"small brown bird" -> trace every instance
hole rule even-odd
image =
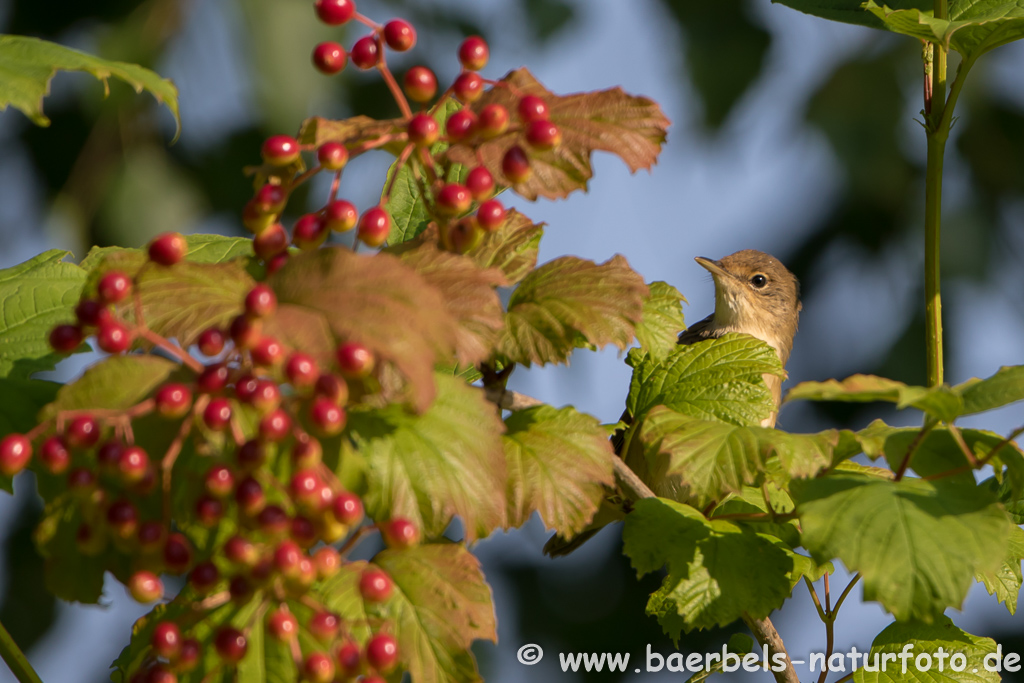
[[[764,341],[775,349],[784,367],[789,358],[801,308],[798,280],[780,261],[765,253],[750,249],[737,252],[717,261],[702,257],[695,258],[696,262],[712,274],[715,285],[715,310],[711,315],[692,325],[679,335],[677,343],[689,345],[707,339],[714,339],[731,332],[748,334]],[[589,527],[570,540],[555,535],[544,545],[544,553],[552,557],[568,555],[607,524],[621,518],[621,511],[606,504],[601,507]],[[775,405],[779,406],[783,378],[765,373],[764,379],[773,396]],[[620,455],[622,435],[620,430],[612,438],[616,453]],[[762,422],[762,426],[775,427],[777,410]],[[620,419],[628,424],[633,418],[627,411]]]

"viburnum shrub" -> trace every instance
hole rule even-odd
[[[401,19],[381,25],[357,12],[353,0],[316,0],[315,13],[326,25],[364,28],[349,49],[332,41],[313,47],[313,63],[327,75],[354,66],[379,72],[403,115],[396,120],[308,118],[295,136],[275,134],[253,153],[253,197],[238,213],[252,239],[164,233],[143,249],[95,249],[77,266],[54,250],[6,271],[0,281],[1,485],[31,468],[46,508],[35,536],[50,591],[63,599],[98,603],[108,571],[140,602],[157,604],[136,625],[114,667],[114,681],[306,680],[421,681],[476,681],[472,641],[497,639],[491,592],[467,544],[540,515],[547,528],[566,538],[582,532],[602,505],[625,513],[624,550],[640,574],[669,568],[647,607],[671,636],[744,620],[764,647],[779,681],[797,682],[769,617],[801,582],[808,586],[832,655],[835,616],[857,582],[896,619],[872,646],[872,654],[959,648],[970,668],[995,648],[992,641],[961,632],[944,616],[977,580],[1015,611],[1024,548],[1024,457],[1014,438],[956,425],[955,420],[1024,399],[1024,365],[950,387],[943,383],[938,301],[938,200],[942,154],[963,80],[980,54],[1024,33],[1017,15],[982,16],[984,6],[959,9],[955,23],[914,9],[893,11],[853,0],[865,20],[926,41],[927,220],[928,388],[867,376],[796,385],[786,400],[888,401],[923,412],[921,428],[895,428],[876,420],[864,429],[795,434],[759,426],[777,407],[763,377],[784,374],[774,348],[738,333],[680,347],[675,340],[684,326],[679,292],[664,282],[647,283],[618,255],[601,264],[568,255],[537,265],[542,228],[497,195],[558,199],[587,186],[592,151],[611,151],[636,172],[655,163],[669,123],[655,102],[614,89],[563,96],[548,92],[525,68],[488,79],[488,43],[473,35],[457,48],[462,72],[440,93],[434,73],[416,66],[398,82],[388,66],[388,51],[414,48],[416,28]],[[634,369],[625,404],[632,419],[608,427],[570,407],[556,408],[505,389],[514,367],[563,363],[579,348],[631,347],[626,362]],[[359,156],[377,152],[395,156],[378,204],[361,213],[343,196],[345,171]],[[63,387],[30,377],[88,346],[107,354]],[[283,223],[294,190],[321,172],[333,177],[319,209]],[[387,546],[368,561],[351,559],[352,550],[373,533]],[[840,592],[828,585],[835,558],[856,574]],[[948,47],[964,58],[943,102]],[[824,12],[820,0],[780,0],[803,10]],[[28,664],[4,639],[5,660]],[[861,453],[888,468],[852,462]],[[356,230],[349,246],[332,238]],[[608,438],[617,426],[621,451]],[[160,81],[141,84],[159,95]]]

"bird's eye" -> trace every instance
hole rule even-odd
[[[759,289],[764,287],[767,283],[767,278],[762,274],[756,274],[751,277],[750,282],[754,287]]]

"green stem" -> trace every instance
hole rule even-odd
[[[17,680],[21,683],[43,683],[21,650],[10,635],[4,626],[0,622],[0,654]]]

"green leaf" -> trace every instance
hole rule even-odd
[[[776,409],[772,396],[763,379],[764,374],[783,376],[784,372],[774,349],[764,342],[748,335],[727,334],[719,338],[675,347],[661,363],[631,351],[630,358],[634,367],[626,408],[633,416],[641,416],[657,405],[664,405],[678,412],[701,419],[714,420],[740,425],[757,426]]]
[[[996,651],[995,640],[971,635],[956,627],[948,617],[941,615],[932,624],[916,621],[892,623],[876,636],[867,657],[871,672],[865,667],[858,668],[853,674],[853,683],[997,683],[1000,679],[999,673],[987,669],[985,656]],[[932,654],[930,671],[919,670],[915,664],[916,655]],[[952,655],[962,653],[965,662],[952,662]],[[911,655],[910,659],[901,660],[896,656],[905,651]],[[952,663],[962,670],[958,672],[951,668]],[[902,668],[903,660],[907,665],[905,674]],[[938,669],[940,661],[944,664],[942,672]]]
[[[761,619],[781,605],[790,594],[791,587],[788,575],[793,569],[793,560],[769,538],[724,520],[707,520],[696,510],[686,505],[663,499],[642,499],[626,518],[623,534],[624,549],[639,577],[668,565],[668,574],[660,588],[650,597],[646,613],[657,617],[664,630],[677,642],[682,632],[728,625],[745,614]]]
[[[572,407],[557,409],[550,406],[538,406],[512,413],[506,421],[507,434],[503,437],[507,471],[508,525],[514,527],[524,525],[534,511],[539,512],[547,529],[557,531],[562,537],[568,537],[582,530],[591,519],[605,495],[605,487],[614,484],[613,462],[614,453],[607,435],[595,418],[578,412]]]
[[[402,262],[413,269],[442,294],[448,311],[457,322],[456,339],[456,356],[459,363],[471,366],[490,358],[504,326],[504,310],[495,288],[508,283],[498,269],[483,269],[466,256],[439,250],[434,243],[425,242],[397,254]]]
[[[62,261],[70,252],[50,250],[14,267],[0,270],[0,377],[27,378],[34,372],[53,369],[61,356],[53,352],[48,340],[51,329],[57,324],[74,322],[73,306],[77,303],[86,278],[85,271],[76,265]]]
[[[1007,366],[1002,368],[993,376],[982,380],[972,379],[952,388],[962,396],[964,405],[961,414],[966,415],[989,411],[1024,399],[1024,366]]]
[[[526,181],[515,185],[515,192],[531,200],[541,196],[552,199],[565,197],[574,190],[585,189],[592,173],[590,158],[593,151],[604,150],[619,156],[633,172],[651,167],[657,161],[669,122],[657,104],[649,99],[626,94],[620,88],[561,96],[549,92],[524,68],[509,73],[501,82],[502,86],[489,89],[472,107],[478,114],[484,106],[498,103],[514,113],[518,99],[527,94],[539,96],[548,104],[551,120],[562,132],[562,143],[550,151],[532,150],[530,155],[531,175]],[[448,150],[448,159],[469,167],[482,163],[499,183],[505,177],[501,169],[503,156],[514,145],[529,149],[523,127],[512,127],[506,133],[488,140],[479,146],[455,145]]]
[[[278,296],[278,316],[287,316],[290,322],[304,321],[303,327],[292,331],[296,337],[316,337],[316,348],[332,349],[339,340],[358,341],[371,349],[381,360],[393,365],[407,382],[411,403],[417,411],[423,412],[434,398],[434,365],[452,360],[457,337],[458,323],[449,312],[441,292],[395,256],[385,253],[362,257],[345,248],[332,247],[297,254],[267,280]],[[335,339],[323,339],[327,328]],[[318,358],[328,364],[330,358]]]
[[[633,340],[636,326],[642,315],[643,298],[649,292],[641,277],[630,268],[624,257],[617,255],[603,264],[568,256],[554,260],[531,272],[519,285],[509,300],[506,327],[499,348],[511,361],[527,365],[566,362],[572,349],[589,344],[599,347],[611,344],[624,351]]]
[[[791,434],[768,428],[735,426],[719,422],[696,419],[662,406],[656,406],[647,413],[639,433],[640,441],[645,447],[648,474],[645,478],[659,496],[692,503],[702,509],[713,501],[722,500],[727,494],[740,492],[745,485],[759,482],[771,458],[777,458],[783,472],[790,477],[812,477],[831,464],[833,450],[839,442],[839,431],[832,430],[818,434]]]
[[[509,284],[519,284],[536,265],[540,240],[543,234],[543,223],[535,224],[526,216],[513,209],[509,209],[504,224],[495,231],[485,232],[481,243],[466,254],[484,268],[497,268],[504,274]]]
[[[147,398],[153,390],[165,381],[178,365],[166,359],[152,355],[127,355],[123,356],[111,356],[89,367],[80,378],[61,387],[54,401],[45,407],[39,416],[40,420],[53,419],[59,411],[83,410],[124,410]]]
[[[636,337],[641,349],[647,352],[649,357],[657,361],[663,360],[676,346],[679,333],[686,329],[681,303],[686,300],[677,289],[664,282],[657,281],[649,284],[649,294],[644,301],[641,321],[636,328]]]
[[[449,375],[437,374],[437,398],[427,411],[417,417],[396,404],[380,410],[349,413],[349,431],[368,464],[367,480],[368,490],[363,499],[371,516],[379,520],[400,516],[406,517],[422,528],[428,537],[441,536],[455,514],[462,518],[467,541],[484,537],[505,522],[505,461],[501,438],[504,427],[494,406],[485,399],[482,392]]]
[[[475,639],[497,642],[496,623],[490,588],[485,581],[478,560],[460,544],[431,544],[400,550],[384,550],[374,558],[374,563],[383,568],[393,579],[396,590],[390,601],[389,612],[393,616],[400,659],[417,683],[475,683],[481,681],[470,647]]]
[[[1024,530],[1017,526],[1013,526],[1007,546],[1004,561],[997,570],[981,572],[977,574],[976,578],[983,583],[990,595],[994,595],[999,602],[1003,603],[1011,615],[1015,614],[1022,581],[1021,563],[1024,558]]]
[[[783,401],[802,400],[851,402],[867,402],[884,401],[896,403],[898,409],[913,407],[925,412],[939,420],[952,421],[964,411],[964,401],[956,390],[944,385],[931,388],[909,386],[901,382],[877,376],[858,374],[841,381],[832,379],[822,382],[804,382],[792,387]]]
[[[68,493],[46,503],[42,518],[33,535],[36,546],[44,560],[44,578],[47,589],[60,599],[88,604],[98,604],[103,591],[104,574],[111,557],[105,555],[88,555],[79,551],[76,544],[76,533],[83,520],[80,503]],[[127,562],[122,559],[121,566]]]
[[[802,542],[816,560],[841,559],[849,570],[863,573],[865,599],[878,601],[899,620],[918,619],[930,622],[947,607],[960,607],[975,573],[996,570],[1005,554],[1005,544],[1012,525],[990,489],[955,482],[906,479],[895,482],[858,474],[836,473],[817,479],[794,481],[791,487],[803,531]]]
[[[352,561],[342,564],[337,573],[314,588],[325,606],[343,619],[352,637],[360,644],[365,643],[371,636],[370,616],[367,612],[367,606],[362,597],[359,587],[361,575],[368,565],[366,561]]]
[[[26,433],[37,424],[37,414],[44,406],[54,400],[61,385],[53,382],[38,380],[7,378],[0,378],[0,439],[11,433]],[[13,493],[12,477],[0,474],[0,490]]]
[[[105,92],[109,90],[107,79],[113,76],[127,83],[138,93],[146,90],[170,109],[180,133],[180,120],[178,112],[178,91],[171,81],[139,65],[106,60],[50,42],[24,36],[5,35],[0,37],[0,112],[10,105],[21,111],[37,125],[48,126],[50,121],[43,113],[43,100],[49,91],[50,82],[57,71],[83,71],[91,74],[104,83]]]

